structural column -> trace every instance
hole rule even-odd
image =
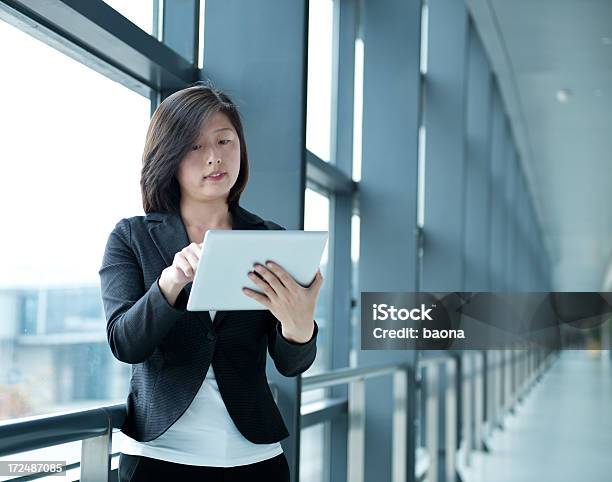
[[[332,92],[335,106],[332,139],[332,159],[336,165],[348,178],[352,177],[355,46],[359,17],[358,2],[351,0],[335,0],[334,5],[334,47],[337,60]],[[331,201],[330,227],[333,231],[331,238],[330,255],[333,265],[327,283],[331,283],[332,316],[331,331],[332,349],[330,354],[332,370],[349,366],[349,355],[351,340],[351,250],[346,248],[351,246],[351,218],[353,206],[353,192],[336,192]],[[330,450],[324,455],[329,458],[329,481],[345,481],[347,477],[347,443],[348,417],[337,417],[331,421],[330,442]],[[332,398],[348,398],[347,386],[337,386],[330,389]]]
[[[527,241],[527,229],[526,222],[527,212],[528,194],[524,174],[520,169],[518,179],[517,204],[517,244],[516,248],[517,252],[517,285],[518,283],[517,291],[529,291],[528,273],[529,263],[529,245]]]
[[[465,259],[463,289],[467,291],[487,291],[489,287],[488,253],[489,249],[490,198],[491,194],[490,183],[491,107],[491,73],[486,55],[478,34],[470,23],[466,124],[465,207],[465,224],[464,235]]]
[[[362,175],[360,185],[360,201],[361,225],[359,282],[361,291],[414,291],[416,282],[416,259],[417,143],[420,80],[419,65],[421,5],[419,0],[388,0],[384,2],[365,1],[363,14],[364,70],[362,159]],[[365,482],[391,480],[392,446],[393,391],[390,377],[380,377],[366,381],[365,436]],[[386,363],[403,363],[415,366],[416,351],[361,351],[357,352],[359,366],[365,366]],[[406,465],[407,481],[414,479],[414,414],[409,407],[407,433],[409,437]],[[414,400],[408,400],[410,407],[414,408]]]
[[[505,291],[514,291],[515,287],[514,272],[514,266],[516,262],[514,255],[514,246],[516,235],[516,215],[515,190],[517,171],[517,157],[511,129],[509,127],[508,132],[508,149],[505,181],[504,204],[506,215],[506,229],[505,270],[504,286]]]
[[[264,2],[247,2],[240,0],[207,0],[205,10],[204,68],[202,77],[210,79],[237,103],[242,115],[250,162],[249,184],[240,201],[246,208],[289,229],[302,229],[304,216],[305,166],[305,144],[307,37],[307,1],[268,0]],[[268,379],[275,383],[279,390],[279,407],[291,435],[282,441],[283,449],[290,465],[292,481],[298,481],[299,471],[301,376],[290,378],[279,375],[272,361],[268,359]]]
[[[429,17],[428,67],[426,77],[427,88],[425,118],[426,137],[424,225],[425,240],[422,272],[422,291],[462,291],[464,258],[464,214],[466,86],[468,17],[465,2],[453,0],[437,0],[428,3]]]
[[[489,264],[490,278],[490,291],[503,291],[504,252],[503,243],[505,234],[504,221],[503,189],[505,157],[505,141],[506,121],[498,89],[494,89],[493,99],[492,128],[491,164],[490,235]]]

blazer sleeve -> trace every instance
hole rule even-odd
[[[272,313],[268,311],[271,321],[272,326],[269,330],[268,335],[268,350],[273,361],[279,373],[287,377],[294,377],[304,372],[311,366],[315,359],[317,350],[316,343],[318,332],[318,326],[315,320],[313,334],[310,340],[304,343],[299,343],[290,341],[283,337],[281,323]]]
[[[159,287],[159,278],[145,290],[142,270],[131,246],[131,233],[129,221],[123,218],[116,226],[108,238],[99,274],[101,282],[101,292],[107,325],[106,331],[109,345],[114,356],[121,361],[133,364],[142,363],[150,356],[175,323],[185,314],[184,310],[178,309],[169,304]]]

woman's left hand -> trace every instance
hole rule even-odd
[[[270,261],[265,266],[255,263],[254,269],[263,279],[252,272],[248,273],[249,278],[262,290],[264,295],[248,288],[243,288],[244,293],[262,304],[281,322],[283,338],[299,343],[305,343],[311,339],[314,329],[314,313],[319,292],[324,280],[319,269],[313,281],[308,287],[304,287],[297,283],[293,277],[277,264]]]

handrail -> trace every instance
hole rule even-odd
[[[125,404],[118,404],[90,409],[51,415],[36,416],[14,420],[0,422],[0,456],[4,456],[25,451],[34,450],[55,445],[101,436],[107,431],[110,423],[111,428],[116,428],[122,426],[126,413]]]
[[[126,404],[120,404],[110,405],[51,414],[47,414],[0,421],[0,457],[13,454],[86,439],[100,436],[106,433],[108,429],[120,428],[123,424],[127,415]],[[269,384],[275,400],[277,400],[278,387],[273,383]]]
[[[369,378],[391,374],[406,367],[404,364],[385,364],[365,367],[343,368],[328,371],[324,373],[302,377],[302,389],[305,391],[348,383],[359,380]]]
[[[458,354],[454,354],[450,355],[436,355],[430,356],[426,355],[422,357],[420,357],[417,361],[418,364],[423,365],[434,364],[438,364],[445,363],[459,356]]]

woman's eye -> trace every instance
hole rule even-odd
[[[219,141],[221,143],[219,144],[225,145],[230,143],[232,141],[228,139],[224,139]]]
[[[193,145],[192,148],[192,150],[197,150],[202,146],[200,145]]]

